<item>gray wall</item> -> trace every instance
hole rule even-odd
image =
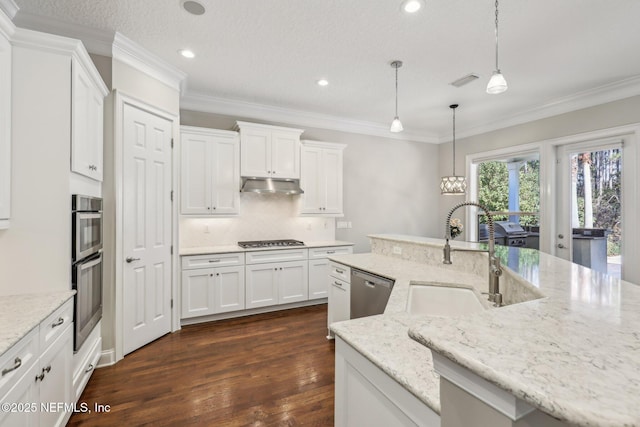
[[[394,233],[430,236],[437,234],[437,213],[439,176],[437,163],[438,159],[438,146],[416,142],[404,142],[385,138],[300,126],[293,123],[269,123],[250,119],[209,113],[181,110],[181,124],[187,125],[229,130],[239,120],[305,129],[301,139],[343,143],[348,145],[344,153],[344,217],[339,221],[351,221],[353,229],[336,229],[336,239],[355,242],[354,252],[368,252],[370,248],[367,235],[374,233]]]
[[[465,172],[466,155],[485,152],[491,150],[530,143],[602,129],[625,125],[640,122],[640,95],[629,98],[526,123],[482,134],[456,140],[456,171]],[[451,173],[452,161],[452,143],[439,144],[439,156],[440,174],[447,175]],[[444,223],[448,211],[456,204],[464,200],[461,196],[444,196],[440,198],[439,211],[439,223]],[[628,197],[636,197],[640,194],[633,194]]]

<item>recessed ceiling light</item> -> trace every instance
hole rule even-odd
[[[195,57],[195,53],[193,51],[186,49],[182,49],[178,51],[179,54],[186,58],[187,58],[191,59]]]
[[[328,80],[324,79],[321,79],[317,81],[317,83],[318,85],[323,87],[328,85],[329,84]]]
[[[188,12],[194,15],[202,15],[205,13],[205,9],[203,5],[200,3],[196,1],[192,0],[186,0],[182,2],[182,4],[183,8]]]
[[[419,0],[405,0],[402,4],[402,10],[407,13],[414,13],[418,11],[422,8],[423,4],[423,1]]]

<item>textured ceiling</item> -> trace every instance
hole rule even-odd
[[[640,0],[503,0],[500,5],[500,67],[509,84],[508,92],[498,95],[485,94],[485,87],[494,67],[494,0],[426,0],[426,8],[412,16],[400,12],[400,0],[201,0],[207,11],[203,16],[193,16],[182,10],[180,0],[16,0],[21,13],[40,15],[100,29],[118,31],[188,74],[188,92],[389,125],[394,113],[394,71],[388,63],[397,58],[405,63],[399,70],[399,114],[407,132],[444,138],[451,134],[450,103],[458,102],[457,125],[460,133],[552,105],[598,87],[640,76]],[[460,89],[448,83],[473,71],[480,79]],[[198,56],[191,61],[177,55],[178,49],[191,48]],[[323,89],[314,83],[320,78],[327,78],[331,84]]]

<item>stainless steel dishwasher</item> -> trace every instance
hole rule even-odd
[[[393,280],[356,269],[351,269],[350,315],[351,319],[369,316],[383,313],[392,290],[394,284]]]

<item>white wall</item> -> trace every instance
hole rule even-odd
[[[299,126],[294,123],[266,123],[305,129],[301,139],[343,143],[347,145],[344,154],[344,217],[339,220],[352,222],[353,229],[337,229],[335,233],[336,239],[355,242],[354,252],[368,252],[370,248],[367,234],[388,233],[423,235],[433,235],[436,231],[439,176],[438,171],[438,146],[415,142],[405,142],[384,138]],[[265,123],[248,118],[233,117],[215,114],[181,110],[181,124],[219,129],[231,129],[237,120]]]
[[[71,200],[69,184],[70,168],[70,130],[71,116],[70,105],[71,75],[70,58],[55,54],[13,47],[12,86],[12,140],[11,225],[9,229],[0,230],[0,295],[71,290]]]

